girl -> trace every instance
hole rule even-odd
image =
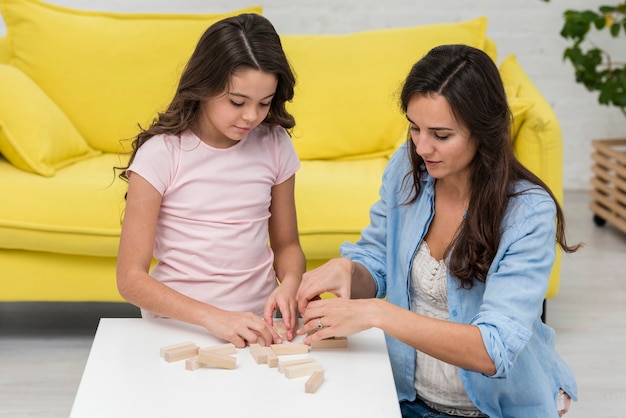
[[[577,250],[566,243],[562,210],[546,185],[518,162],[513,153],[510,135],[511,115],[497,67],[483,51],[463,45],[445,45],[433,49],[411,69],[401,92],[401,105],[409,123],[410,139],[391,159],[384,174],[379,201],[371,208],[371,221],[356,244],[346,243],[341,249],[342,256],[304,275],[297,297],[305,324],[298,333],[319,330],[304,342],[349,334],[375,326],[385,331],[402,413],[406,417],[556,417],[565,413],[576,393],[576,383],[571,371],[554,350],[554,332],[541,321],[542,306],[555,256],[555,240],[567,253]],[[334,292],[339,298],[315,300],[324,290]]]
[[[297,322],[295,295],[306,264],[298,236],[294,197],[295,172],[301,166],[287,130],[295,125],[294,118],[285,110],[285,103],[293,98],[295,79],[275,29],[267,19],[257,14],[243,14],[214,23],[202,36],[183,72],[173,100],[148,129],[142,130],[135,139],[129,164],[121,175],[129,183],[118,257],[117,274],[118,289],[125,299],[141,308],[143,317],[168,317],[203,326],[211,333],[240,347],[261,339],[267,343],[282,341],[271,325],[273,312],[280,309],[287,327],[287,339],[293,339]],[[152,257],[158,261],[150,272]]]

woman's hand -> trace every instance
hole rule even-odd
[[[321,294],[327,292],[331,293],[340,298],[344,298],[349,299],[351,295],[351,284],[353,268],[353,264],[351,260],[344,258],[338,258],[330,260],[321,266],[303,274],[301,283],[298,291],[296,297],[299,312],[304,315],[310,301],[319,299]]]
[[[558,412],[560,417],[567,413],[570,407],[571,403],[571,397],[565,392],[561,389],[559,391],[559,396],[562,400],[562,404],[560,404],[560,402],[557,404],[558,408]]]
[[[276,310],[280,310],[286,329],[287,338],[290,342],[295,336],[299,321],[297,311],[297,303],[295,297],[298,287],[286,282],[277,287],[267,299],[264,306],[264,318],[266,323],[273,325],[273,315]],[[279,344],[282,341],[274,341]]]
[[[250,312],[233,312],[221,310],[217,310],[206,322],[205,327],[210,332],[217,337],[232,343],[238,348],[242,348],[252,343],[258,343],[260,338],[267,346],[273,342],[281,342],[280,337],[270,324],[266,323],[263,318]]]
[[[312,301],[308,303],[307,308],[303,314],[303,325],[298,331],[298,335],[310,334],[305,338],[304,343],[309,344],[326,338],[347,336],[370,328],[374,326],[374,321],[381,301],[376,299],[362,299],[354,300],[342,298],[331,298]]]

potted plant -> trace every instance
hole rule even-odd
[[[626,2],[612,5],[602,5],[596,10],[566,10],[563,15],[564,21],[560,35],[572,43],[564,50],[563,59],[573,65],[576,82],[583,84],[587,90],[598,93],[598,101],[601,105],[616,106],[626,117],[626,62],[620,62],[614,59],[609,51],[612,37],[619,43],[626,40]],[[595,139],[591,142],[594,149],[592,156],[593,162],[591,184],[592,184],[590,208],[594,215],[593,220],[599,226],[603,226],[607,220],[626,233],[626,139]],[[592,40],[593,35],[603,35],[606,47],[601,47]],[[626,48],[618,46],[617,51],[623,54]]]
[[[574,43],[564,50],[563,59],[571,62],[575,72],[576,82],[583,84],[589,91],[598,92],[598,102],[603,105],[617,106],[626,117],[626,63],[612,60],[611,54],[604,49],[594,44],[588,36],[592,33],[593,28],[599,31],[605,31],[615,38],[623,37],[626,41],[626,3],[600,6],[597,11],[589,10],[565,10],[564,15],[564,23],[560,33],[562,37]]]

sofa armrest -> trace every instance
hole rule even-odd
[[[8,64],[9,60],[9,54],[8,41],[6,36],[1,36],[0,39],[0,64]]]

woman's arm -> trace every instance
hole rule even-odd
[[[308,337],[303,342],[308,343],[331,337],[345,336],[374,327],[381,329],[387,334],[413,347],[422,352],[447,363],[463,368],[477,371],[491,376],[496,372],[494,363],[489,356],[484,346],[481,334],[478,327],[430,318],[397,306],[380,299],[369,299],[353,300],[334,298],[310,302],[303,316],[304,325],[298,334],[304,334],[316,330],[319,321],[324,327]]]

